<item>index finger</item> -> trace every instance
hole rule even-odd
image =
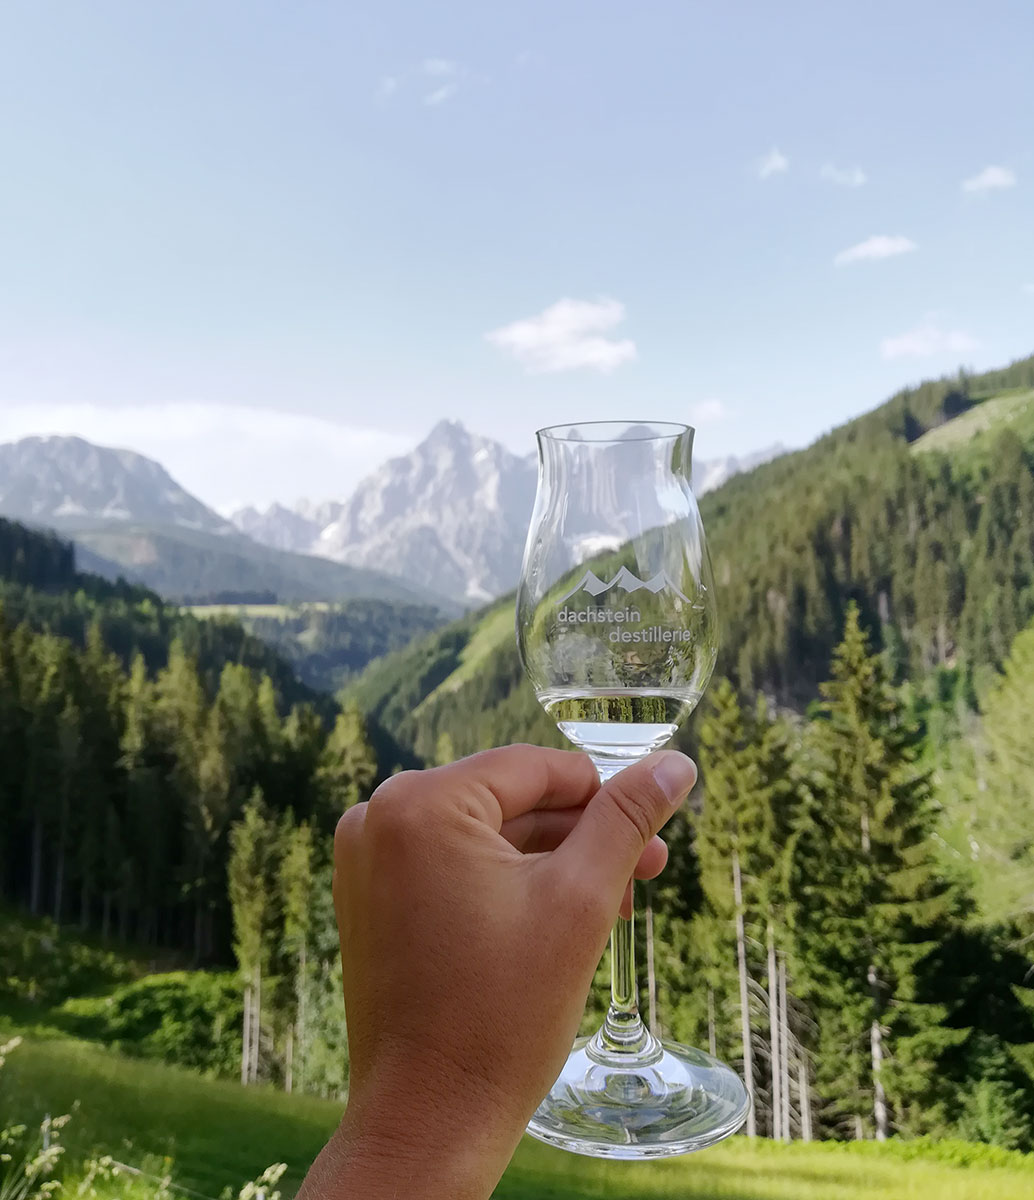
[[[545,748],[531,745],[516,744],[481,752],[444,767],[435,768],[433,773],[448,790],[476,805],[476,815],[498,831],[503,822],[535,810],[584,806],[599,790],[599,777],[591,759],[583,753]]]

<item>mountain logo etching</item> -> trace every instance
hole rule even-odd
[[[703,604],[691,602],[665,570],[660,571],[648,579],[642,579],[623,565],[611,580],[605,581],[588,568],[575,585],[557,601],[559,608],[557,619],[562,626],[607,624],[613,626],[631,626],[639,628],[611,628],[607,640],[616,643],[679,643],[692,640],[695,632],[689,628],[676,628],[654,625],[642,628],[642,611],[632,605],[619,608],[599,604],[582,609],[570,608],[566,602],[582,592],[596,600],[615,589],[630,595],[643,590],[655,596],[667,589],[693,610],[702,610]]]

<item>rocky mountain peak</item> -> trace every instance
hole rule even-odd
[[[33,523],[56,526],[86,520],[174,525],[219,534],[233,533],[235,527],[176,483],[159,463],[131,450],[99,446],[75,436],[33,436],[0,446],[0,513]]]

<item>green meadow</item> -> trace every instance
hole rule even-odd
[[[73,1195],[82,1163],[90,1155],[108,1153],[120,1161],[155,1171],[168,1157],[175,1185],[217,1200],[227,1186],[236,1190],[274,1161],[288,1163],[283,1189],[292,1193],[338,1118],[339,1104],[204,1078],[177,1068],[127,1059],[101,1047],[61,1037],[29,1035],[0,1074],[0,1119],[36,1120],[46,1114],[73,1113],[62,1137],[66,1145],[65,1179]],[[567,1155],[525,1139],[494,1195],[500,1200],[591,1200],[608,1197],[645,1200],[903,1200],[1028,1200],[1034,1193],[1034,1163],[1007,1152],[957,1143],[923,1145],[914,1143],[780,1145],[737,1138],[721,1146],[683,1159],[644,1165],[601,1162]],[[145,1194],[146,1182],[137,1182],[132,1196]]]

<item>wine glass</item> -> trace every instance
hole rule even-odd
[[[573,745],[589,753],[603,783],[624,767],[663,746],[697,705],[713,670],[718,640],[713,584],[701,521],[690,484],[693,429],[678,424],[603,422],[552,427],[538,431],[539,481],[523,562],[515,616],[521,661],[542,705]],[[656,1039],[641,1021],[637,1004],[633,919],[619,919],[611,937],[612,995],[603,1026],[593,1036],[577,1040],[564,1068],[527,1129],[536,1138],[574,1152],[605,1158],[640,1159],[678,1155],[707,1146],[735,1132],[745,1120],[750,1102],[742,1081],[729,1067],[701,1051]]]

